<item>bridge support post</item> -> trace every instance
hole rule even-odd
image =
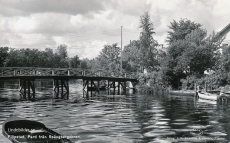
[[[123,89],[123,93],[126,95],[126,81],[124,81],[122,85],[121,83]]]
[[[118,89],[117,93],[120,94],[121,94],[121,88],[123,92],[123,94],[126,94],[126,81],[115,81],[116,80],[110,81],[108,79],[108,95],[110,95],[110,89],[114,91],[113,92],[114,96],[116,93],[116,88],[118,88],[117,91]],[[116,82],[117,82],[117,86],[116,87]]]
[[[120,91],[120,84],[122,83],[118,82],[118,94],[120,95],[121,94]]]
[[[86,92],[86,96],[88,99],[87,95],[88,97],[87,87],[88,89],[88,80],[84,80],[83,78],[83,98]],[[86,90],[85,91],[85,89],[86,89]]]
[[[113,81],[113,92],[115,96],[115,92],[116,86],[115,81]]]
[[[133,94],[137,93],[136,92],[136,88],[137,82],[131,82],[133,87]]]
[[[20,87],[19,91],[23,97],[24,99],[35,100],[35,83],[34,85],[35,79],[30,79],[26,78],[28,79],[20,79],[19,86]]]
[[[93,80],[90,81],[91,84],[90,88],[91,86],[91,91],[90,89],[91,93],[91,98],[92,96],[92,91],[94,90],[93,87]],[[89,89],[88,88],[88,90],[89,90]]]
[[[108,79],[107,83],[108,81],[107,85],[108,89],[108,95],[110,95],[110,81]]]
[[[61,91],[61,98],[64,99],[66,95],[66,99],[70,98],[69,97],[69,79],[54,79],[53,82],[53,89],[56,94],[56,98],[59,98],[60,89]]]
[[[98,90],[98,94],[100,94],[100,81],[98,79],[97,84],[98,89],[96,90]]]
[[[124,93],[126,96],[126,80],[124,83]]]
[[[92,80],[84,79],[83,80],[83,96],[84,96],[86,92],[86,98],[89,98],[89,91],[90,93],[91,98],[94,94],[95,96],[97,92],[99,95],[100,89],[99,91],[100,81],[98,80],[96,85],[95,82],[95,81],[91,79]],[[92,92],[95,91],[94,93]]]
[[[89,98],[89,89],[88,91],[89,85],[89,81],[87,79],[87,86],[86,91],[87,89],[86,94],[87,98]]]

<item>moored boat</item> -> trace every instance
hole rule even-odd
[[[198,99],[199,98],[209,100],[215,100],[216,101],[218,99],[219,91],[208,91],[206,92],[197,92]]]
[[[224,100],[228,101],[230,98],[230,92],[221,92],[219,96],[218,97],[219,100],[224,101]]]
[[[168,92],[170,93],[169,94],[181,96],[194,96],[195,92],[196,91],[184,91],[180,90],[176,91],[177,90],[172,90]]]
[[[43,124],[39,122],[25,119],[12,115],[3,123],[2,128],[2,132],[4,136],[14,143],[73,143],[71,140],[67,139],[67,136],[63,136],[48,128]]]

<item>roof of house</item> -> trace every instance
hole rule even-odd
[[[219,33],[220,36],[225,36],[230,30],[230,22],[227,26],[222,29]]]

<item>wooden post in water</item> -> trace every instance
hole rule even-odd
[[[59,81],[57,79],[56,81],[57,85],[56,83],[57,89],[57,94],[58,92],[57,97],[58,99],[59,97]]]
[[[19,79],[19,92],[21,92],[23,87],[23,84],[21,79]]]
[[[57,90],[57,88],[59,85],[58,86],[58,81],[54,79],[54,86],[55,98],[58,98],[59,94],[58,96],[59,92],[58,94],[59,90]]]
[[[124,89],[123,87],[124,91],[125,96],[126,94],[126,81],[124,81]]]
[[[67,84],[66,82],[67,86],[66,88],[67,92],[67,99],[69,99],[69,80],[67,80]]]
[[[100,80],[98,80],[98,85],[97,83],[98,89],[98,94],[100,94]]]
[[[118,80],[118,95],[120,95],[120,82]]]
[[[56,86],[56,82],[54,78],[53,80],[53,90],[55,91]]]
[[[28,99],[30,100],[31,99],[30,92],[30,80],[27,80],[28,85],[27,83],[28,89]]]
[[[86,84],[84,78],[83,81],[83,98],[85,94],[85,90]]]
[[[23,96],[24,99],[28,99],[31,100],[31,92],[32,94],[32,98],[35,99],[35,89],[34,80],[36,79],[23,79],[21,78],[19,83],[20,83],[19,87],[20,87],[19,91]],[[23,93],[22,91],[23,89]]]
[[[23,96],[26,100],[26,80],[23,80],[23,82],[24,94]]]
[[[63,93],[64,94],[63,88],[64,86],[64,81],[62,79],[61,82],[61,96],[62,100],[64,97]]]
[[[91,90],[91,97],[92,97],[93,85],[93,80],[91,80],[91,88],[90,86]]]
[[[89,93],[88,89],[89,85],[89,80],[87,80],[87,89],[86,87],[87,91],[87,95],[86,95],[88,99],[89,97]]]
[[[108,79],[108,95],[110,95],[110,83]]]
[[[133,94],[135,94],[136,90],[136,88],[137,82],[131,82],[131,83],[133,87]]]
[[[113,85],[114,93],[113,93],[115,96],[115,92],[116,86],[115,85],[115,81],[113,81]]]
[[[205,92],[207,92],[207,85],[205,81]]]
[[[195,95],[196,97],[198,90],[197,92],[197,88],[196,81],[194,84],[195,88],[194,86],[195,92],[194,96]]]
[[[32,82],[31,86],[33,94],[33,100],[35,100],[35,85],[34,81],[34,80],[30,82]]]

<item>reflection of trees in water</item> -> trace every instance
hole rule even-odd
[[[0,88],[13,89],[18,89],[19,87],[19,80],[17,79],[9,79],[7,80],[1,80],[0,83]],[[52,80],[53,79],[47,80],[41,80],[37,79],[36,81],[35,79],[35,88],[39,89],[46,88],[52,88],[53,85]]]
[[[189,131],[189,129],[193,130],[192,126],[200,127],[207,126],[208,124],[209,116],[208,112],[201,109],[195,108],[195,103],[193,98],[187,97],[176,96],[172,96],[163,102],[162,101],[162,106],[164,106],[165,110],[165,116],[170,119],[170,121],[169,126],[173,129],[178,130],[188,129],[188,131],[178,132],[177,132],[176,136],[179,137],[191,137],[191,135]]]
[[[46,80],[41,80],[43,79],[39,80],[35,80],[35,88],[41,90],[47,90],[47,88],[52,88],[53,86],[53,80],[52,79]]]
[[[230,104],[225,104],[227,105],[218,105],[218,109],[216,113],[218,115],[215,115],[219,118],[217,118],[218,124],[217,129],[220,130],[226,134],[228,135],[224,136],[226,140],[228,140],[229,142],[230,138],[230,107],[229,109],[230,105]]]
[[[225,137],[225,134],[230,135],[230,110],[221,111],[217,109],[215,105],[203,102],[197,102],[192,99],[194,98],[184,97],[172,97],[162,102],[162,104],[161,105],[165,107],[165,116],[170,119],[170,123],[169,126],[173,129],[190,129],[197,128],[201,129],[203,133],[202,135],[208,137],[212,138],[216,137],[223,138]],[[176,136],[179,137],[186,137],[193,136],[188,132],[178,132]],[[182,120],[184,124],[179,125],[174,121],[178,121],[178,119],[182,119],[181,122]],[[223,135],[220,135],[216,134],[217,131],[219,133]],[[229,136],[225,139],[229,140]],[[211,135],[214,134],[215,136]]]
[[[134,118],[139,125],[140,123],[140,129],[138,131],[143,137],[145,133],[151,131],[149,130],[153,130],[151,128],[147,129],[145,128],[150,125],[147,123],[153,122],[157,122],[152,119],[154,117],[154,113],[152,112],[151,111],[153,107],[153,104],[158,104],[158,102],[156,103],[154,103],[155,100],[153,99],[154,97],[150,95],[144,94],[146,95],[136,95],[136,98],[132,98],[132,102],[134,103],[132,108],[131,109],[133,110],[135,118],[134,116]],[[146,142],[150,141],[150,138],[143,138],[143,141]],[[150,111],[151,112],[146,112],[146,111]]]
[[[19,81],[18,80],[14,80],[10,79],[12,80],[1,80],[0,83],[0,88],[14,89],[17,89],[19,87],[18,83],[19,85]]]
[[[4,88],[4,81],[0,81],[0,88]]]
[[[148,122],[148,121],[152,116],[153,115],[149,112],[143,112],[146,110],[151,110],[152,108],[152,100],[151,96],[145,95],[139,95],[141,96],[137,96],[135,103],[136,107],[134,109],[138,115],[136,118],[139,122],[139,123],[143,124],[142,123]]]

